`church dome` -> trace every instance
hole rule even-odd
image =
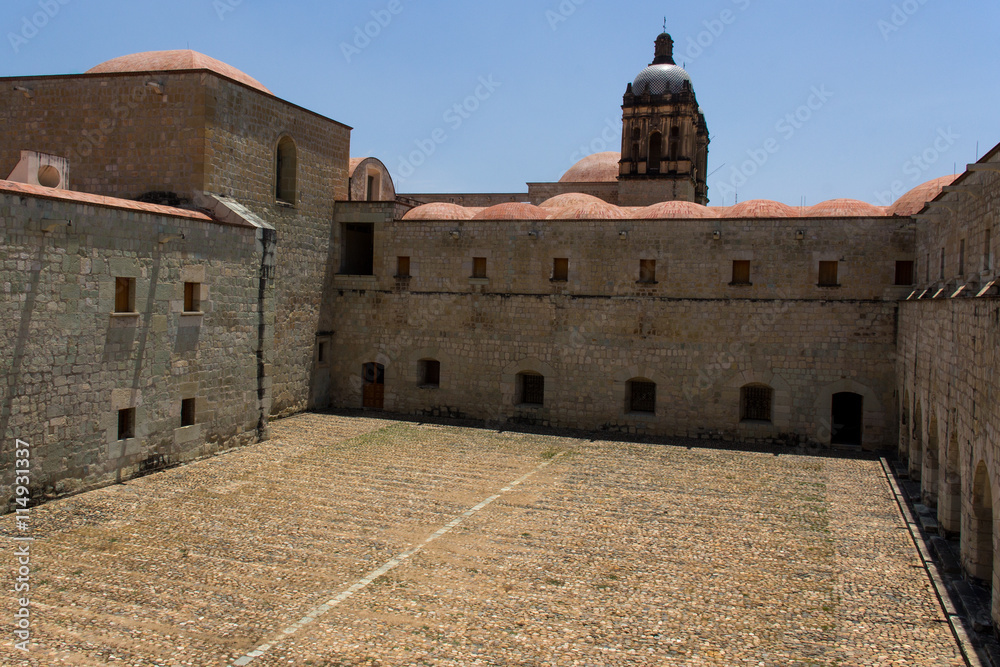
[[[793,217],[795,213],[791,206],[776,201],[759,199],[761,200],[750,200],[742,202],[731,207],[726,212],[726,217],[737,218],[782,218]]]
[[[434,202],[436,203],[425,204],[412,209],[405,214],[401,220],[406,221],[433,220],[435,221],[444,220],[469,220],[475,215],[476,211],[456,204],[441,202]]]
[[[603,152],[587,156],[578,162],[565,173],[559,182],[567,183],[617,182],[620,170],[621,153],[615,152]]]
[[[254,78],[227,64],[203,54],[190,50],[170,50],[145,52],[122,56],[102,63],[85,72],[91,74],[129,73],[175,71],[208,70],[226,78],[231,79],[270,95],[274,94]]]
[[[645,94],[647,85],[649,89],[651,95],[675,94],[683,91],[686,83],[691,86],[691,76],[680,66],[668,64],[660,64],[658,65],[651,65],[638,74],[633,83],[633,92],[637,95]]]
[[[548,218],[550,212],[538,206],[533,205],[529,203],[502,203],[482,210],[475,214],[472,219],[477,220],[543,220]]]
[[[809,217],[881,217],[886,215],[886,208],[878,207],[868,203],[852,199],[836,199],[822,202],[813,206],[806,212]]]
[[[639,219],[685,219],[714,218],[718,217],[716,213],[707,207],[695,203],[684,201],[669,201],[652,205],[641,209],[635,217]]]
[[[636,77],[632,85],[632,92],[636,95],[643,95],[647,90],[652,95],[676,94],[681,92],[686,88],[691,89],[691,77],[684,69],[676,64],[673,58],[673,41],[670,35],[664,31],[656,40],[654,61]]]
[[[943,187],[951,185],[957,179],[957,175],[948,175],[924,183],[912,189],[897,200],[888,210],[888,216],[911,216],[920,212],[928,202],[937,198],[942,191]]]

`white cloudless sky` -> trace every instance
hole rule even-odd
[[[709,158],[711,204],[722,205],[762,197],[794,205],[844,197],[885,204],[918,183],[959,170],[1000,142],[997,29],[1000,24],[1000,3],[990,0],[701,0],[694,2],[631,0],[508,0],[502,3],[414,0],[266,2],[262,0],[6,0],[0,7],[0,76],[80,73],[107,59],[142,51],[190,48],[233,65],[256,78],[282,98],[352,126],[352,156],[377,156],[387,164],[401,192],[519,192],[530,181],[554,181],[585,153],[620,149],[621,102],[626,86],[653,58],[653,43],[665,20],[676,43],[675,58],[689,71],[712,136]]]

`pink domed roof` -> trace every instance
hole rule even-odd
[[[620,170],[619,163],[621,159],[621,154],[617,152],[603,152],[588,156],[579,161],[565,173],[559,182],[568,183],[617,182]]]
[[[835,199],[819,203],[806,210],[805,215],[809,217],[882,217],[886,215],[886,209],[862,201],[851,199]]]
[[[911,216],[920,212],[928,202],[939,196],[943,188],[952,184],[959,177],[956,175],[948,175],[924,183],[912,189],[897,200],[888,210],[888,215],[895,216]]]
[[[636,217],[640,219],[683,219],[706,218],[716,218],[717,214],[705,206],[685,201],[669,201],[652,205],[642,209]]]
[[[725,214],[726,217],[737,218],[782,218],[795,216],[795,209],[780,202],[769,200],[749,200],[730,207]]]
[[[472,219],[479,220],[542,220],[548,218],[550,211],[528,203],[503,203],[489,207],[475,214]]]
[[[625,219],[630,216],[625,211],[618,207],[599,200],[599,203],[586,203],[551,209],[553,219],[579,219],[596,220]]]
[[[475,212],[461,206],[450,203],[437,202],[419,206],[407,212],[401,220],[405,221],[432,220],[471,220]]]
[[[539,205],[543,208],[559,208],[595,204],[607,204],[604,200],[591,195],[580,193],[566,193],[550,198]]]
[[[190,50],[170,50],[145,52],[123,56],[106,61],[87,71],[88,74],[124,73],[197,70],[208,70],[227,78],[232,79],[268,94],[274,94],[258,81],[241,71],[225,63],[200,53]]]

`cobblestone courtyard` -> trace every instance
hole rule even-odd
[[[878,462],[675,446],[627,444],[324,415],[305,415],[273,424],[271,442],[32,509],[32,644],[29,660],[12,648],[14,593],[6,594],[7,637],[0,648],[0,664],[69,665],[561,665],[964,665]],[[12,541],[3,556],[8,573],[17,569]],[[13,517],[0,518],[3,534],[14,535]]]

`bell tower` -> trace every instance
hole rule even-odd
[[[665,31],[656,39],[654,61],[627,86],[623,101],[623,131],[619,181],[619,204],[625,206],[644,206],[665,201],[688,201],[704,205],[708,204],[707,167],[709,136],[704,115],[697,102],[690,77],[684,69],[676,65],[673,56],[673,39]]]

